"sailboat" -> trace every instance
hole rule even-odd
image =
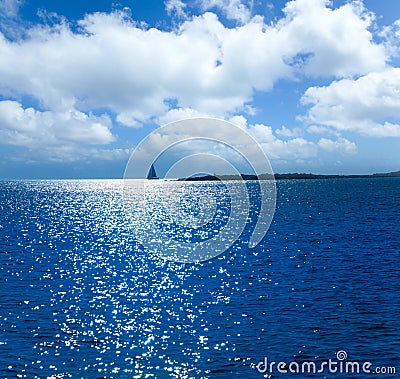
[[[149,170],[147,177],[147,179],[159,179],[157,175],[153,164],[152,164]]]

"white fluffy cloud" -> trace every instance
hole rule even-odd
[[[296,136],[296,133],[290,135],[286,133],[285,137],[291,137],[283,140],[279,138],[279,133],[273,131],[272,127],[262,124],[250,125],[248,130],[258,142],[271,160],[279,160],[283,159],[288,160],[302,160],[316,157],[320,151],[325,151],[336,154],[345,155],[351,155],[357,152],[356,144],[344,138],[340,137],[335,140],[325,138],[321,138],[318,142],[314,142],[301,137]]]
[[[318,143],[318,146],[322,149],[329,152],[338,152],[344,155],[353,154],[357,152],[357,147],[355,143],[348,140],[344,138],[340,138],[335,141],[325,138],[321,138]]]
[[[393,57],[398,57],[400,54],[400,18],[392,24],[384,27],[383,28],[379,35],[383,40],[385,47],[389,54]]]
[[[249,131],[260,144],[270,159],[284,159],[291,160],[311,158],[316,156],[318,152],[318,146],[314,143],[303,138],[298,137],[287,140],[284,140],[277,138],[273,131],[272,127],[261,124],[257,124],[249,126]]]
[[[283,126],[279,129],[276,129],[275,133],[280,136],[285,137],[299,137],[304,134],[304,133],[303,129],[299,128],[294,128],[290,129],[288,128],[284,125],[281,125]]]
[[[70,110],[56,113],[51,111],[41,112],[31,107],[24,109],[21,104],[15,101],[0,101],[0,139],[2,143],[6,143],[12,145],[41,149],[45,146],[55,146],[73,144],[75,143],[93,145],[94,144],[107,144],[115,140],[110,130],[111,122],[108,116],[97,117],[91,114],[87,114],[74,110]]]
[[[53,27],[37,27],[30,30],[28,39],[12,42],[1,36],[0,89],[2,93],[11,96],[26,94],[38,99],[46,109],[59,111],[74,108],[84,111],[105,108],[117,113],[119,122],[132,126],[163,115],[170,110],[169,101],[174,100],[181,108],[192,108],[201,113],[226,114],[243,110],[246,103],[251,102],[254,91],[269,91],[278,79],[291,77],[299,70],[308,75],[342,75],[361,74],[369,70],[382,68],[387,58],[383,47],[373,43],[368,27],[370,22],[359,7],[349,4],[335,10],[328,9],[321,0],[297,0],[288,3],[285,9],[286,17],[274,26],[266,25],[260,17],[255,17],[244,25],[236,28],[226,28],[212,12],[185,21],[178,30],[168,32],[153,28],[144,30],[121,13],[103,14],[90,14],[80,22],[80,32],[72,31],[66,23]],[[342,30],[351,31],[351,39]],[[310,57],[301,61],[304,56]]]
[[[390,76],[397,72],[394,68],[386,79],[395,86],[393,92],[379,82],[390,70],[384,69],[390,57],[387,46],[374,42],[370,29],[374,18],[358,0],[332,10],[327,0],[292,0],[285,5],[283,17],[274,24],[266,24],[261,16],[252,16],[252,1],[226,0],[198,0],[203,10],[218,9],[226,18],[237,21],[237,27],[227,27],[211,11],[195,17],[188,17],[187,4],[180,0],[165,0],[166,10],[184,20],[173,30],[145,28],[122,12],[88,14],[75,29],[65,22],[49,26],[35,26],[27,30],[23,39],[9,39],[0,33],[0,97],[11,100],[0,102],[0,139],[4,143],[32,148],[42,146],[64,146],[72,151],[76,144],[109,144],[117,138],[111,133],[112,119],[125,126],[138,127],[147,122],[166,123],[182,118],[205,115],[229,119],[252,130],[262,141],[263,145],[274,157],[314,157],[320,150],[354,152],[354,144],[344,139],[332,140],[322,139],[318,142],[307,141],[298,129],[281,128],[275,135],[269,126],[247,126],[246,114],[253,114],[253,98],[257,92],[270,91],[278,80],[305,77],[335,77],[339,80],[328,87],[311,87],[303,97],[303,103],[312,106],[306,118],[312,128],[332,127],[340,131],[353,130],[373,135],[399,135],[399,126],[388,122],[379,125],[379,118],[370,112],[381,110],[382,117],[393,117],[391,105],[378,97],[383,93],[393,100],[397,86]],[[382,105],[369,106],[355,96],[361,92],[363,80],[377,90],[369,96]],[[12,12],[21,2],[5,0],[3,12]],[[40,110],[20,104],[25,96],[40,104]],[[344,111],[333,118],[331,111],[343,106]],[[354,104],[361,107],[358,116]],[[373,75],[380,75],[375,85]],[[366,75],[356,81],[350,78]],[[351,89],[355,94],[350,100]]]
[[[299,65],[307,75],[314,76],[334,75],[338,77],[343,77],[368,73],[372,70],[383,69],[387,58],[385,48],[381,45],[374,44],[372,35],[369,29],[373,21],[373,15],[367,12],[360,1],[350,2],[337,9],[329,9],[329,0],[294,0],[287,3],[285,9],[286,17],[277,24],[289,52],[287,60]]]
[[[157,123],[160,125],[163,125],[171,123],[176,121],[197,117],[211,117],[211,114],[207,113],[203,113],[191,108],[179,108],[175,109],[171,109],[165,114],[157,119]]]
[[[332,127],[340,131],[353,131],[367,135],[381,137],[400,137],[400,68],[392,68],[379,72],[373,72],[354,80],[346,79],[336,81],[325,87],[312,87],[308,89],[302,99],[303,103],[311,106],[306,118],[309,123]],[[392,122],[386,121],[390,119],[394,120]]]
[[[245,2],[240,0],[200,0],[201,8],[202,6],[203,11],[210,10],[217,8],[218,10],[222,11],[227,18],[231,20],[235,20],[242,24],[246,23],[250,20],[251,16],[251,10],[253,5],[253,1],[249,1]]]
[[[254,144],[250,144],[243,136],[242,131],[235,126],[219,129],[213,122],[205,122],[201,119],[192,119],[187,121],[184,128],[173,128],[173,124],[168,128],[159,129],[150,135],[145,147],[141,146],[136,154],[136,168],[140,166],[141,159],[157,156],[163,151],[167,156],[176,154],[179,159],[196,156],[198,153],[215,155],[225,159],[229,162],[239,164],[242,160],[230,147],[236,148],[245,153],[245,158],[253,165],[261,165],[260,156],[255,148]],[[343,138],[332,139],[322,138],[317,142],[312,141],[299,137],[290,138],[283,140],[278,137],[270,126],[262,124],[246,125],[246,120],[240,116],[231,120],[244,131],[252,135],[273,165],[278,162],[288,162],[292,165],[301,162],[311,162],[321,153],[327,152],[335,156],[342,156],[354,154],[356,150],[355,144]],[[218,166],[204,164],[203,157],[196,164],[196,169],[204,168],[197,172],[222,172]],[[192,139],[201,135],[212,136],[214,142],[201,138]],[[183,176],[187,174],[181,173],[177,176]],[[268,167],[263,167],[265,173]]]

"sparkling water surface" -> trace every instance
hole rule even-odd
[[[252,190],[253,183],[247,183],[252,206],[243,235],[228,251],[213,259],[196,264],[184,264],[169,262],[143,248],[123,207],[123,182],[118,180],[78,181],[0,181],[0,271],[2,283],[0,290],[0,378],[263,378],[253,366],[266,357],[271,361],[322,361],[335,358],[337,350],[345,350],[351,360],[372,362],[374,366],[396,366],[398,374],[378,377],[399,377],[400,325],[400,228],[400,180],[396,178],[372,179],[287,180],[277,182],[277,208],[271,227],[260,245],[252,249],[248,247],[249,236],[257,217],[258,199]],[[187,187],[189,195],[199,185],[207,193],[222,193],[218,183],[193,182]],[[199,212],[196,197],[187,195],[184,206],[190,216]],[[297,377],[339,377],[326,373],[297,375]],[[227,207],[235,207],[227,200],[220,200]],[[291,375],[274,373],[273,377],[286,377]],[[351,377],[372,377],[361,373]]]

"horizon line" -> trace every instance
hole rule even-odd
[[[258,177],[267,175],[280,176],[287,175],[298,176],[302,175],[306,176],[325,177],[330,178],[338,177],[336,178],[355,177],[379,177],[379,175],[385,176],[386,175],[390,177],[390,175],[397,174],[397,176],[400,176],[400,170],[395,171],[383,172],[379,172],[364,174],[317,174],[309,172],[301,172],[273,173],[252,174],[242,173],[238,175],[236,174],[203,174],[197,177],[193,177],[161,178],[158,179],[162,179],[173,180],[177,179],[200,178],[210,176],[218,177],[249,176],[258,176]],[[39,178],[30,178],[0,178],[0,181],[31,181],[35,180],[39,181],[52,180],[94,180],[150,180],[145,178],[141,178],[105,177],[91,177],[93,178],[87,177],[83,178],[75,177],[56,178],[52,177],[46,178],[45,177]]]

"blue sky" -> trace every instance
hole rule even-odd
[[[146,135],[162,125],[185,118],[203,116],[225,119],[243,128],[255,137],[268,156],[275,172],[362,173],[400,170],[400,43],[400,2],[396,0],[333,1],[315,0],[272,1],[258,0],[226,0],[106,1],[0,0],[0,178],[120,178],[133,149]]]

